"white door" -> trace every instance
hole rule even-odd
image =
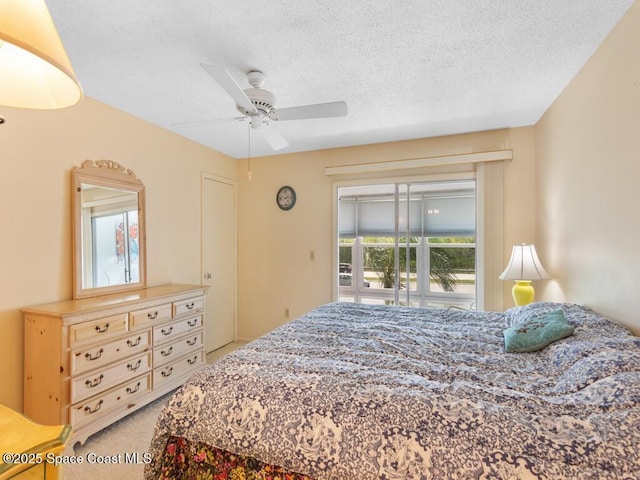
[[[202,183],[202,283],[209,286],[206,303],[205,318],[205,350],[210,352],[234,341],[236,308],[236,258],[237,254],[236,231],[236,187],[234,182],[203,173]]]

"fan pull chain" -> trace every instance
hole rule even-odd
[[[248,128],[248,168],[246,177],[248,182],[252,179],[251,164],[251,124],[249,121]]]

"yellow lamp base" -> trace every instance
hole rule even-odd
[[[525,280],[516,280],[514,285],[512,289],[512,295],[516,306],[521,306],[529,304],[533,302],[535,292],[533,286],[531,285],[531,281]]]

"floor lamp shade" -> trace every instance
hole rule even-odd
[[[543,267],[537,255],[534,244],[521,244],[513,246],[511,257],[509,263],[506,268],[499,277],[501,280],[513,280],[516,282],[512,290],[514,301],[516,305],[525,305],[533,301],[535,293],[530,281],[550,278],[548,274]]]
[[[82,96],[82,90],[55,27],[44,0],[0,0],[0,105],[20,108],[39,109],[54,109],[68,107],[78,102]]]

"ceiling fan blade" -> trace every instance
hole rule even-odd
[[[222,67],[216,65],[200,63],[203,69],[232,97],[236,104],[251,113],[257,113],[257,109],[242,89],[231,76],[227,70]]]
[[[283,121],[290,120],[297,120],[318,118],[341,117],[347,115],[347,104],[343,101],[334,102],[278,109],[276,109],[272,116],[273,120]]]
[[[270,126],[267,126],[259,129],[263,136],[263,137],[269,145],[273,150],[280,150],[290,145],[289,144],[285,137],[278,131]]]
[[[217,123],[228,122],[232,120],[239,122],[243,122],[247,120],[246,115],[241,117],[231,117],[219,119],[206,119],[196,120],[181,122],[170,123],[169,126],[174,127],[186,127],[199,124],[208,123]]]

